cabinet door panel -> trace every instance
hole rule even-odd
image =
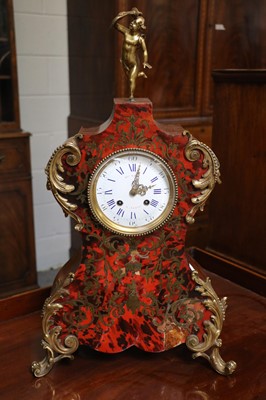
[[[236,1],[226,0],[222,1],[216,0],[210,0],[208,11],[208,22],[205,51],[205,57],[206,65],[205,69],[204,86],[207,89],[204,97],[204,114],[211,114],[213,102],[213,85],[211,79],[211,74],[213,70],[228,69],[266,69],[266,49],[265,32],[266,10],[266,4],[265,0],[257,0],[253,1],[247,0],[240,0]]]
[[[35,286],[36,282],[36,278],[34,250],[33,229],[32,211],[31,188],[30,180],[0,183],[0,202],[1,206],[0,221],[0,258],[1,262],[0,275],[0,296],[7,292],[15,290],[22,287],[26,287]]]
[[[11,138],[7,135],[0,138],[0,172],[1,176],[5,176],[6,179],[16,176],[22,176],[20,175],[29,176],[30,174],[30,163],[29,144],[28,137],[25,135],[21,134],[15,138]]]
[[[248,70],[236,70],[232,71],[222,70],[214,73],[215,91],[213,130],[213,148],[221,163],[223,184],[218,186],[211,199],[211,230],[212,234],[208,248],[217,252],[225,257],[245,266],[251,270],[266,274],[265,249],[265,222],[266,218],[265,197],[266,168],[265,155],[266,95],[266,71]]]

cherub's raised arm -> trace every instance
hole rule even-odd
[[[131,9],[133,10],[127,11],[123,11],[118,14],[113,20],[111,24],[111,26],[116,28],[119,31],[123,33],[128,32],[129,30],[128,28],[118,23],[118,21],[127,16],[130,15],[134,16],[136,18],[143,14],[135,7]]]
[[[114,27],[119,31],[123,33],[127,32],[128,30],[128,28],[127,28],[122,25],[118,23],[118,21],[128,15],[128,12],[120,12],[113,20],[111,24],[111,27]]]

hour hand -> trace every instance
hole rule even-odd
[[[140,168],[140,164],[139,166],[134,179],[132,183],[132,186],[130,191],[129,194],[133,196],[137,194],[138,192],[139,184]]]
[[[140,194],[142,196],[146,195],[147,191],[153,187],[154,186],[156,185],[145,186],[141,184],[138,186],[137,193],[138,194]]]

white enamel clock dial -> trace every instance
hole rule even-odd
[[[171,169],[163,159],[154,153],[143,149],[136,149],[135,148],[116,151],[104,159],[96,168],[93,172],[89,182],[88,191],[88,201],[93,214],[98,221],[105,227],[111,231],[122,235],[135,236],[149,233],[160,227],[169,219],[173,212],[177,199],[177,186],[175,177]]]

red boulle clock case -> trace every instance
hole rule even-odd
[[[48,185],[64,212],[77,220],[76,228],[82,236],[82,255],[80,264],[75,272],[55,280],[51,296],[45,302],[43,314],[44,347],[48,355],[40,362],[33,362],[32,367],[35,376],[42,376],[49,372],[55,362],[64,357],[71,357],[80,345],[87,345],[101,352],[116,353],[133,346],[149,352],[160,352],[184,343],[194,352],[194,357],[201,356],[208,359],[215,369],[222,374],[232,373],[235,368],[235,362],[224,363],[217,348],[221,345],[220,335],[226,306],[225,298],[220,300],[214,291],[209,280],[202,277],[189,262],[185,250],[185,240],[188,223],[193,223],[196,211],[203,207],[219,176],[219,162],[211,150],[180,127],[162,126],[155,122],[152,113],[152,103],[147,99],[136,99],[132,101],[124,99],[115,99],[113,113],[107,122],[97,128],[83,129],[54,152],[47,166]],[[129,148],[148,150],[163,158],[173,171],[178,184],[178,200],[172,216],[162,227],[146,235],[130,237],[111,232],[96,221],[89,207],[87,194],[89,178],[97,165],[107,156],[116,151]]]

